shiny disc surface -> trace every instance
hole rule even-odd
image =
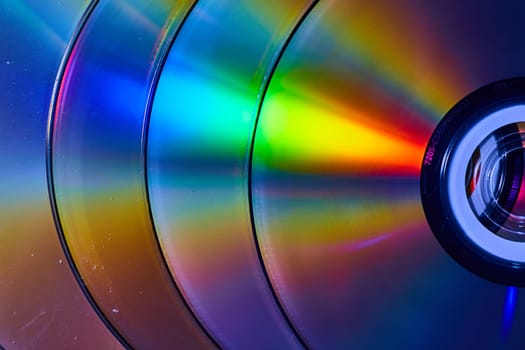
[[[263,258],[278,296],[290,318],[312,348],[346,349],[423,348],[482,348],[517,347],[525,340],[518,327],[523,319],[523,305],[516,301],[518,289],[489,282],[476,276],[453,261],[437,243],[427,224],[420,202],[419,174],[427,142],[438,122],[453,105],[475,89],[495,81],[525,75],[525,45],[522,40],[525,10],[522,3],[517,1],[497,6],[492,2],[340,1],[320,1],[291,41],[271,79],[258,121],[253,154],[252,187],[255,224]]]
[[[151,87],[158,65],[157,61],[194,2],[154,2],[138,0],[123,2],[100,2],[95,8],[73,48],[64,69],[64,75],[58,91],[54,116],[50,129],[50,176],[58,220],[72,263],[86,288],[86,292],[120,340],[129,347],[141,349],[185,348],[200,349],[213,347],[212,341],[187,308],[164,263],[151,223],[144,179],[143,128]]]
[[[497,113],[490,102],[471,130],[487,130],[487,135],[475,135],[462,125],[455,136],[441,137],[439,124],[474,91],[512,90],[512,82],[521,81],[518,111],[525,111],[525,3],[519,1],[385,0],[107,0],[51,2],[0,0],[0,279],[0,349],[361,349],[522,349],[524,344],[525,302],[521,288],[485,280],[461,265],[441,245],[456,220],[467,227],[483,227],[486,236],[479,248],[486,257],[496,251],[510,256],[504,268],[525,271],[522,255],[525,214],[524,156],[525,116],[511,113],[504,93]],[[432,135],[460,146],[441,157],[443,164],[434,180],[448,192],[436,195],[452,209],[437,219],[422,193],[422,164],[433,161]],[[485,247],[495,234],[513,249]],[[452,214],[471,210],[474,214],[462,221]],[[476,229],[461,239],[478,239]],[[502,116],[503,122],[491,122],[490,115]]]
[[[90,1],[43,2],[39,1],[2,1],[0,3],[0,279],[0,348],[8,350],[27,349],[123,349],[98,316],[84,296],[68,265],[57,234],[49,199],[46,176],[46,133],[50,98],[53,94],[54,82],[70,39],[76,32],[90,6]]]
[[[149,123],[147,157],[148,184],[152,213],[160,243],[173,276],[195,314],[223,347],[235,349],[302,349],[301,340],[281,311],[261,265],[252,230],[248,192],[248,163],[250,147],[262,89],[288,36],[310,5],[308,1],[236,1],[199,1],[175,40],[166,61],[156,90]]]

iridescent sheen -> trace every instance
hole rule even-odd
[[[446,349],[520,347],[524,338],[517,327],[504,335],[501,326],[502,318],[510,316],[505,287],[482,280],[455,263],[437,243],[428,227],[421,207],[419,191],[419,171],[427,141],[438,120],[458,101],[473,90],[496,80],[525,75],[525,43],[522,39],[525,15],[525,4],[518,1],[495,5],[489,1],[409,1],[327,0],[319,3],[293,38],[274,74],[264,100],[255,136],[252,188],[255,223],[263,258],[278,296],[293,322],[312,348],[343,349],[427,348]],[[525,313],[524,305],[514,301],[517,315]]]
[[[155,349],[178,348],[201,349],[213,348],[214,344],[186,306],[164,263],[152,225],[147,201],[144,165],[144,121],[159,62],[193,2],[189,1],[168,2],[160,1],[135,0],[131,1],[102,1],[97,5],[77,41],[65,66],[63,78],[59,90],[51,128],[50,155],[57,211],[65,241],[75,266],[95,303],[128,346],[139,349]]]
[[[0,347],[7,349],[71,349],[75,348],[122,349],[119,343],[101,321],[84,296],[69,268],[57,234],[49,201],[46,171],[46,140],[48,113],[56,76],[68,44],[89,5],[89,1],[83,0],[56,2],[8,0],[0,2],[0,220]]]
[[[301,343],[279,308],[263,270],[254,239],[250,216],[248,189],[248,162],[253,131],[262,89],[288,36],[301,17],[308,9],[309,1],[254,0],[246,1],[229,0],[225,1],[199,1],[175,41],[162,72],[152,108],[148,139],[148,182],[152,211],[160,242],[172,273],[193,310],[210,332],[225,349],[302,349]]]

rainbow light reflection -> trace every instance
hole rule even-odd
[[[52,125],[51,156],[56,204],[65,240],[76,267],[97,306],[130,348],[180,348],[203,349],[214,348],[214,344],[186,306],[166,267],[152,226],[146,193],[143,146],[145,117],[158,62],[185,15],[192,7],[193,1],[157,1],[136,0],[123,2],[102,2],[97,5],[76,43],[65,69],[56,104],[55,118]]]
[[[281,312],[263,270],[254,241],[249,208],[247,163],[262,86],[292,28],[308,8],[309,0],[286,2],[278,0],[234,1],[200,1],[186,22],[171,50],[158,85],[152,110],[149,131],[147,156],[149,189],[152,211],[159,239],[172,273],[193,311],[222,347],[229,349],[303,349],[297,336]],[[269,7],[273,10],[271,15],[266,12]]]
[[[488,10],[467,18],[474,28],[483,28],[492,20],[503,25],[495,29],[500,37],[513,37],[516,44],[524,42],[506,24],[517,9],[489,10],[487,4],[432,1],[423,3],[412,1],[355,1],[334,0],[320,2],[294,37],[273,76],[263,104],[255,137],[252,190],[256,229],[266,267],[279,297],[292,321],[313,348],[346,349],[425,348],[432,344],[435,348],[499,347],[503,344],[522,344],[517,331],[504,340],[500,331],[501,306],[506,294],[505,288],[482,280],[458,265],[439,246],[430,231],[421,208],[419,190],[419,171],[426,143],[439,119],[461,98],[478,87],[499,79],[524,73],[523,44],[517,49],[497,50],[481,57],[471,55],[491,44],[499,48],[500,42],[494,34],[484,40],[470,40],[470,30],[464,30],[465,21],[448,14],[450,6],[462,13],[474,7]],[[503,54],[510,65],[497,65]],[[513,2],[524,13],[523,5]]]

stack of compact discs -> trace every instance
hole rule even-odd
[[[126,349],[465,349],[520,349],[525,342],[520,326],[525,320],[522,289],[525,285],[525,94],[525,3],[510,1],[499,5],[486,1],[249,0],[163,0],[77,1],[47,6],[0,0],[1,35],[4,40],[0,45],[0,161],[3,171],[0,189],[2,248],[0,274],[0,349],[83,348]]]

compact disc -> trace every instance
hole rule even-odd
[[[445,133],[457,135],[458,148],[442,153],[443,167],[435,167],[437,175],[441,169],[449,178],[434,199],[446,192],[454,207],[449,213],[472,211],[476,205],[468,196],[468,165],[482,141],[505,125],[497,124],[506,119],[510,125],[524,119],[523,113],[495,105],[488,106],[482,118],[477,110],[468,113],[482,121],[476,132],[469,133],[469,126],[453,124],[471,140],[464,145],[448,118],[444,122],[449,128],[438,127],[438,123],[457,103],[460,110],[474,100],[467,96],[487,85],[491,96],[525,73],[525,46],[523,42],[525,6],[517,0],[497,6],[489,1],[426,1],[319,1],[290,42],[272,77],[264,99],[255,134],[252,165],[252,192],[255,227],[264,262],[281,304],[309,347],[318,349],[451,348],[519,348],[525,339],[519,328],[525,313],[518,288],[496,283],[466,268],[461,254],[450,255],[437,241],[435,236],[454,235],[449,229],[437,234],[443,224],[459,220],[449,215],[441,215],[431,229],[423,210],[420,186],[422,164],[432,146],[432,133],[443,143]],[[487,179],[490,193],[503,193],[494,182],[505,167],[493,165]],[[497,159],[493,164],[515,164],[504,157],[510,153],[487,141]],[[519,256],[520,242],[507,243]],[[513,255],[506,260],[509,265],[520,263],[518,257]],[[470,242],[477,233],[465,235],[457,239]],[[429,183],[430,187],[442,180],[439,176]]]
[[[87,300],[69,268],[58,238],[49,201],[46,176],[46,132],[50,97],[53,93],[54,82],[62,58],[88,7],[88,1],[6,1],[0,1],[0,210],[0,349],[10,350],[25,349],[122,349],[121,345],[99,318]]]
[[[213,348],[213,342],[191,313],[170,276],[159,249],[150,218],[144,178],[143,143],[143,126],[152,84],[157,74],[158,60],[162,55],[192,6],[193,1],[163,2],[128,1],[124,2],[100,2],[94,8],[66,59],[62,76],[58,87],[49,130],[49,172],[53,203],[55,207],[57,219],[72,266],[76,271],[88,297],[99,311],[108,326],[125,346],[140,349],[190,348],[195,349]]]
[[[279,54],[290,34],[311,5],[308,1],[203,1],[197,3],[175,39],[165,63],[156,89],[150,116],[146,159],[150,203],[157,234],[171,272],[192,310],[220,346],[226,349],[302,349],[301,339],[277,303],[261,264],[252,229],[248,191],[248,163],[250,146],[262,90]]]
[[[0,0],[0,179],[0,233],[0,349],[70,348],[131,349],[521,349],[524,342],[525,306],[521,287],[525,286],[525,56],[525,3],[515,0],[497,4],[492,1],[238,0],[142,0],[45,2]]]

